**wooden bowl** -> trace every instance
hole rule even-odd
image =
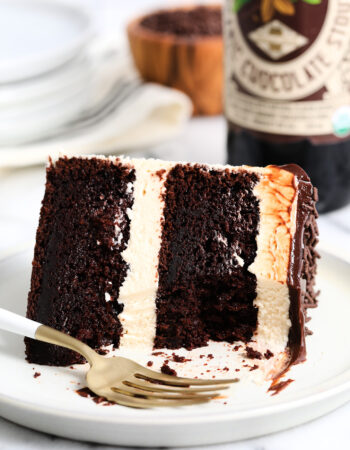
[[[194,106],[194,115],[215,115],[222,113],[223,67],[223,40],[221,35],[211,36],[202,35],[190,36],[183,36],[150,30],[141,24],[145,16],[141,16],[128,24],[127,31],[131,51],[137,68],[144,80],[158,83],[178,89],[190,97]],[[207,8],[221,9],[219,5],[212,5]],[[177,8],[177,10],[183,10],[191,8]]]

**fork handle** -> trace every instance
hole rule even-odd
[[[35,339],[36,330],[42,325],[37,322],[1,308],[0,309],[0,329],[24,336],[26,336]]]
[[[95,359],[99,357],[97,353],[87,345],[80,341],[66,334],[47,326],[41,324],[37,322],[1,308],[0,309],[0,329],[48,343],[53,344],[67,348],[77,352],[84,356],[91,365]]]

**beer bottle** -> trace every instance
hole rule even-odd
[[[225,113],[228,123],[228,163],[235,165],[259,165],[296,163],[303,167],[319,190],[318,210],[323,213],[343,206],[350,202],[350,0],[226,0],[224,8],[225,74]]]

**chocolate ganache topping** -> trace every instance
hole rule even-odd
[[[292,365],[306,360],[305,334],[310,333],[304,325],[309,320],[306,316],[306,310],[317,306],[317,297],[319,292],[315,292],[314,287],[315,282],[314,277],[316,273],[316,261],[319,256],[315,248],[318,242],[318,230],[316,222],[318,215],[315,205],[318,199],[317,189],[312,185],[310,179],[303,169],[294,164],[288,164],[280,167],[294,174],[297,179],[297,187],[296,194],[298,199],[296,221],[296,227],[290,255],[288,274],[288,282],[290,297],[290,318],[292,323],[289,334],[290,361],[284,372]]]

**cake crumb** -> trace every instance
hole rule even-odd
[[[153,365],[153,361],[148,361],[147,364],[148,367],[152,367]]]
[[[268,349],[264,354],[264,357],[267,359],[269,359],[275,355]]]
[[[227,366],[222,369],[224,371],[229,371],[229,368]]]
[[[238,351],[241,346],[242,345],[235,345],[233,349],[233,351]]]
[[[153,352],[152,355],[155,356],[159,356],[164,355],[164,353],[160,351],[156,352]]]
[[[256,359],[261,360],[262,358],[262,354],[258,351],[257,351],[252,348],[248,346],[246,346],[246,357],[250,359]]]
[[[35,378],[37,378],[42,375],[41,374],[40,372],[35,372],[33,376]]]
[[[161,372],[164,374],[176,376],[177,374],[177,372],[173,369],[169,367],[168,363],[164,362],[161,368]]]
[[[250,367],[249,371],[250,370],[251,371],[255,370],[259,368],[259,366],[255,364],[254,366]]]
[[[305,327],[305,334],[306,336],[313,335],[313,331],[311,330],[307,327]]]
[[[88,398],[92,393],[88,388],[82,388],[76,391],[76,393],[80,396],[84,398]]]
[[[191,359],[187,359],[183,356],[178,355],[174,353],[172,353],[172,359],[173,361],[178,363],[182,363],[186,362],[191,361]]]
[[[95,402],[93,403],[99,404],[102,406],[106,406],[115,405],[116,403],[110,401],[103,397],[99,396],[98,396],[91,391],[88,387],[86,387],[75,391],[78,395],[84,398],[90,398]]]
[[[213,359],[214,358],[213,354],[208,354],[207,357],[209,359]]]

